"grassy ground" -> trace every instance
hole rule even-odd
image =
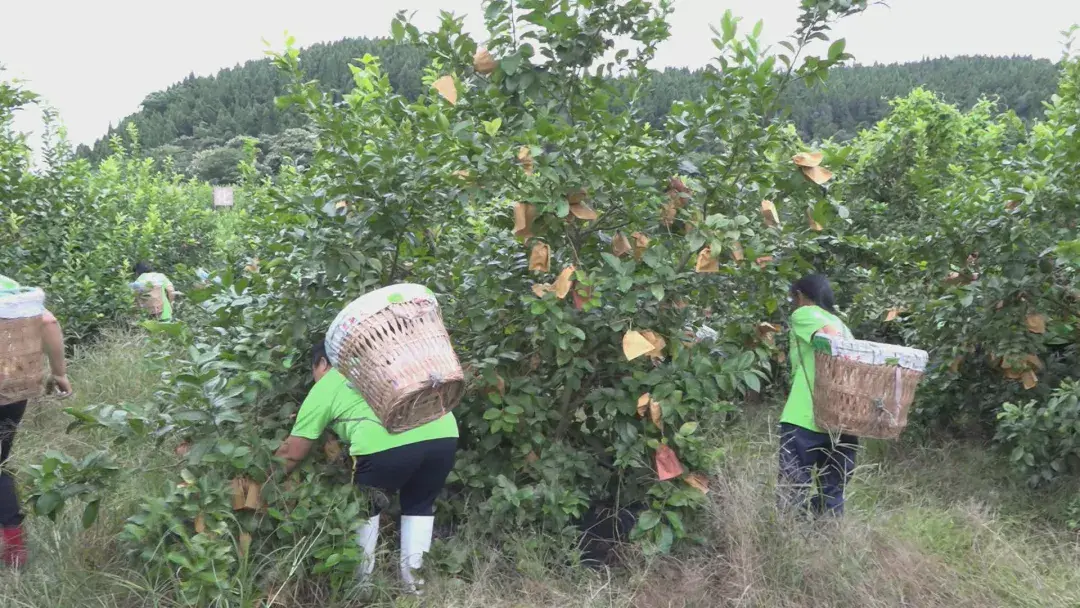
[[[1071,487],[1035,495],[1003,469],[999,457],[985,446],[957,442],[925,447],[868,444],[851,490],[849,515],[840,521],[806,525],[777,519],[772,505],[776,447],[766,407],[750,413],[748,423],[717,438],[727,448],[726,464],[716,472],[710,506],[697,523],[707,539],[703,545],[682,548],[673,556],[648,561],[630,551],[622,568],[594,570],[564,565],[572,561],[548,539],[525,536],[515,545],[500,548],[471,545],[466,533],[454,541],[471,546],[467,577],[434,576],[422,605],[463,607],[610,606],[650,608],[692,606],[799,607],[866,606],[965,606],[1080,607],[1080,539],[1063,531],[1061,513]],[[102,519],[91,530],[81,530],[76,512],[63,516],[57,525],[42,519],[28,520],[33,564],[21,573],[0,573],[2,606],[15,608],[176,606],[163,583],[147,581],[114,540],[126,513],[169,479],[176,461],[168,448],[134,445],[121,447],[119,456],[128,471],[102,509]],[[145,348],[139,335],[117,333],[93,349],[78,353],[71,371],[77,392],[73,404],[132,401],[148,396],[158,378],[144,359]],[[46,400],[31,406],[16,441],[15,467],[32,464],[49,448],[80,454],[100,446],[94,434],[65,434],[64,403]],[[418,605],[381,589],[369,600],[372,605]],[[282,597],[277,606],[332,606]],[[391,579],[390,555],[380,568]]]

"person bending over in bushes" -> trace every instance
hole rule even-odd
[[[175,292],[173,284],[164,274],[153,272],[150,264],[144,261],[139,261],[134,268],[135,280],[133,285],[143,292],[152,289],[161,289],[162,309],[158,319],[167,322],[172,320],[172,310],[175,300]]]
[[[836,439],[815,426],[812,395],[815,370],[814,354],[811,345],[812,338],[819,333],[853,338],[850,331],[836,315],[834,295],[827,277],[812,274],[795,282],[790,289],[789,300],[793,308],[790,318],[789,348],[792,365],[792,387],[780,418],[779,483],[779,502],[782,510],[804,512],[809,507],[813,513],[841,515],[843,511],[845,486],[853,471],[858,440],[854,436],[842,434]]]
[[[7,466],[17,428],[25,412],[27,401],[6,402],[0,390],[0,525],[2,529],[0,540],[0,560],[9,567],[20,568],[26,561],[27,557],[22,526],[23,517],[15,486],[15,479]],[[49,361],[53,382],[62,395],[69,395],[72,391],[71,383],[67,377],[62,330],[55,316],[46,309],[42,315],[42,344]],[[0,294],[7,290],[19,290],[20,285],[8,277],[0,275]]]
[[[385,491],[389,494],[399,493],[402,514],[400,573],[407,589],[416,593],[423,582],[415,574],[432,543],[434,503],[454,465],[458,434],[456,419],[452,413],[413,429],[392,435],[382,425],[370,406],[341,373],[330,365],[323,341],[313,345],[312,368],[315,384],[301,406],[290,434],[275,454],[285,460],[286,475],[292,471],[308,454],[313,444],[328,427],[349,446],[349,453],[354,459],[353,481],[357,486]],[[364,562],[358,574],[366,579],[374,570],[381,504],[372,504],[373,514],[357,531],[357,541],[363,550]]]

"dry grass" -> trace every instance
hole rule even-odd
[[[1035,495],[1002,468],[998,456],[977,445],[950,443],[929,447],[868,445],[851,489],[849,513],[843,520],[813,523],[779,520],[773,507],[776,445],[763,414],[715,439],[726,448],[727,460],[714,479],[711,505],[694,523],[705,539],[701,545],[680,548],[675,556],[648,560],[630,550],[624,568],[593,570],[565,565],[573,561],[557,540],[524,534],[514,543],[495,548],[472,538],[467,530],[451,541],[470,555],[460,576],[434,575],[422,603],[395,593],[392,553],[381,560],[379,586],[362,600],[329,602],[309,580],[279,590],[277,606],[444,606],[457,608],[592,607],[662,608],[711,606],[756,607],[1080,607],[1080,540],[1064,531],[1057,518],[1069,488]],[[84,532],[72,513],[55,524],[37,519],[28,521],[34,561],[25,572],[0,574],[0,594],[5,608],[86,607],[177,607],[164,582],[147,581],[114,540],[126,514],[167,480],[172,460],[167,451],[147,444],[120,447],[119,458],[134,474],[124,477],[103,507],[101,522]],[[79,354],[71,368],[79,404],[138,400],[152,392],[158,375],[144,359],[145,344],[138,334],[116,333],[94,349]],[[16,444],[16,466],[32,463],[48,448],[79,454],[99,447],[101,438],[92,433],[64,434],[63,404],[44,400],[30,410]]]

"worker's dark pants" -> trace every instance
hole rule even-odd
[[[15,437],[16,430],[24,414],[27,403],[26,400],[5,405],[0,405],[0,527],[12,527],[20,525],[23,519],[18,498],[16,491],[14,475],[8,470],[7,465]]]
[[[414,443],[367,455],[355,456],[354,483],[359,486],[382,490],[391,495],[400,491],[400,501],[402,516],[431,516],[434,512],[434,503],[445,484],[446,480],[454,465],[457,442],[457,438],[443,438]],[[384,505],[374,499],[371,515],[377,514]]]
[[[780,429],[779,472],[779,505],[781,510],[805,512],[808,508],[815,514],[843,514],[845,486],[854,469],[858,440],[855,436],[841,434],[835,442],[830,434],[814,432],[791,424],[781,423]]]

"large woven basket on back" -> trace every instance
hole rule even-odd
[[[907,423],[908,412],[914,399],[917,387],[924,374],[928,357],[925,351],[898,346],[820,335],[814,337],[815,374],[813,392],[814,423],[824,431],[844,433],[869,438],[894,439],[900,435]]]
[[[452,347],[434,294],[422,285],[400,284],[371,292],[350,303],[336,318],[326,335],[326,351],[331,364],[342,373],[367,401],[385,428],[392,433],[400,433],[442,417],[460,402],[464,389],[464,377],[460,363]]]
[[[141,308],[152,316],[159,317],[163,311],[164,292],[163,286],[149,283],[133,283],[132,286],[136,293],[137,302]]]
[[[0,291],[0,406],[40,396],[43,392],[42,337],[42,315],[44,311],[44,294],[40,289],[20,288],[20,289]]]

